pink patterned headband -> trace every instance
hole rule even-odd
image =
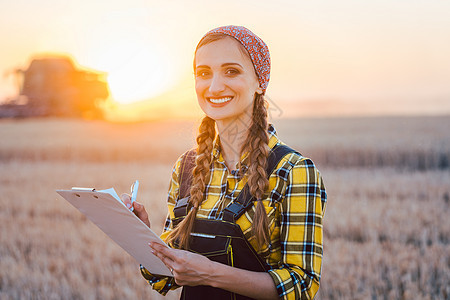
[[[251,59],[258,77],[259,83],[264,95],[267,88],[270,76],[270,57],[269,50],[266,44],[261,39],[248,29],[244,27],[240,26],[229,25],[217,28],[216,28],[206,33],[202,39],[210,34],[219,33],[225,34],[230,36],[234,38],[242,44],[247,51]]]

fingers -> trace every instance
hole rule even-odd
[[[148,243],[148,244],[152,250],[151,251],[154,255],[158,257],[172,272],[175,265],[174,255],[170,251],[174,249],[171,249],[154,242],[152,242]]]
[[[165,260],[171,263],[172,264],[169,265],[173,267],[173,263],[178,259],[177,252],[181,251],[182,250],[173,249],[160,244],[155,242],[150,242],[149,245],[152,250],[152,253],[160,258],[160,259],[164,261]]]
[[[136,201],[133,203],[134,212],[139,219],[141,219],[150,229],[151,225],[148,217],[148,213],[147,213],[145,208],[144,205]]]
[[[171,256],[171,254],[170,252],[172,249],[160,244],[156,242],[150,242],[149,245],[153,251],[151,252],[160,253],[161,253],[166,256]]]
[[[149,221],[148,214],[145,209],[144,205],[136,201],[132,203],[131,201],[131,197],[129,194],[123,193],[121,196],[121,201],[125,204],[128,209],[130,209],[133,207],[135,215],[150,228],[151,225]]]
[[[121,199],[124,204],[125,204],[128,209],[129,209],[133,206],[130,205],[132,205],[131,200],[131,196],[128,194],[124,193],[121,195]]]
[[[216,263],[213,262],[205,256],[187,251],[178,249],[169,248],[155,242],[150,242],[149,245],[152,249],[152,253],[156,256],[170,269],[177,284],[194,286],[204,284],[214,271]]]

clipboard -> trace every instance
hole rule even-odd
[[[152,241],[168,246],[144,223],[132,212],[122,202],[113,189],[98,191],[94,189],[82,188],[73,188],[70,190],[56,190],[56,192],[81,212],[91,221],[134,258],[137,262],[141,264],[151,273],[155,275],[169,276],[174,277],[171,272],[160,259],[151,253],[148,243]]]

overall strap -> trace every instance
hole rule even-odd
[[[192,183],[192,172],[195,166],[196,151],[197,150],[193,149],[186,152],[183,156],[180,165],[180,171],[178,179],[179,183],[179,196],[174,209],[175,218],[179,217],[186,216],[188,212],[190,194],[190,190]]]
[[[255,198],[251,196],[249,191],[248,182],[243,188],[235,201],[226,207],[223,212],[223,220],[227,221],[234,222],[238,219],[252,206]],[[268,158],[266,169],[267,176],[270,177],[273,171],[280,161],[286,154],[291,153],[299,153],[291,148],[285,145],[277,144],[271,151]]]
[[[193,149],[187,152],[186,152],[182,159],[181,164],[181,168],[180,173],[181,177],[179,181],[179,198],[184,198],[189,196],[192,183],[192,172],[195,166],[195,160],[197,153],[195,149]]]
[[[179,196],[173,211],[174,211],[175,218],[180,218],[185,216],[188,214],[190,207],[189,203],[190,189],[192,182],[192,171],[195,165],[196,150],[191,150],[186,152],[182,159],[180,168],[179,179],[180,190],[179,191]],[[226,207],[223,212],[223,220],[233,222],[241,217],[253,204],[253,198],[250,194],[248,184],[246,184],[235,201]],[[282,158],[289,153],[298,153],[297,151],[285,145],[278,144],[273,148],[269,154],[266,169],[267,176],[269,177]]]

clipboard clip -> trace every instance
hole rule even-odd
[[[96,191],[95,188],[91,188],[77,187],[72,187],[72,191],[81,191],[90,192],[94,192]]]

